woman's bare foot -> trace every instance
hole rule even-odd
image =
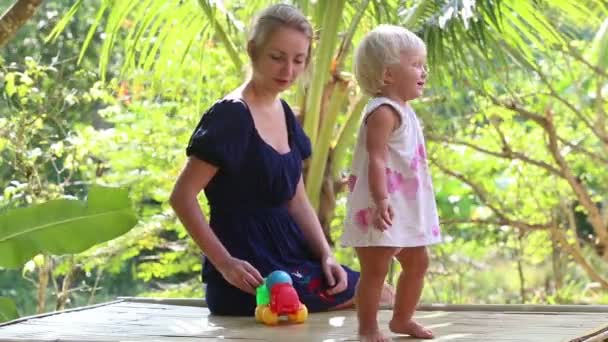
[[[413,320],[405,321],[407,322],[397,321],[393,319],[390,321],[389,326],[390,330],[394,333],[403,334],[407,334],[413,337],[417,338],[426,339],[430,339],[434,338],[432,331],[424,327]]]
[[[359,334],[359,338],[361,342],[387,342],[391,340],[380,331],[378,329],[377,331],[367,334]]]

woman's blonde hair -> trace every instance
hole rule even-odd
[[[286,27],[294,29],[306,35],[310,40],[310,44],[307,52],[306,65],[309,63],[311,55],[311,48],[313,36],[313,30],[312,26],[308,20],[299,9],[290,5],[282,4],[277,4],[269,7],[260,12],[255,18],[251,26],[247,44],[248,54],[253,61],[259,52],[266,44],[272,33],[282,28]]]
[[[364,92],[371,96],[378,95],[384,85],[383,81],[385,69],[388,65],[400,63],[401,53],[411,51],[426,53],[426,45],[419,37],[410,31],[402,27],[391,25],[380,25],[365,36],[360,43],[355,53],[354,70],[355,76],[360,87]]]

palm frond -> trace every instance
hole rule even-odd
[[[419,14],[415,19],[408,15],[401,20],[408,20],[407,24],[425,38],[428,46],[429,63],[436,72],[432,73],[432,77],[441,82],[446,72],[457,72],[458,76],[468,78],[475,77],[480,78],[484,73],[495,72],[505,66],[507,62],[513,60],[512,54],[517,54],[515,60],[525,65],[530,63],[534,58],[534,51],[566,46],[571,38],[566,31],[560,29],[553,21],[557,18],[568,18],[573,21],[580,20],[597,12],[597,8],[602,2],[598,0],[592,0],[575,4],[569,1],[540,2],[513,0],[442,1],[438,0],[422,0],[417,2]],[[411,14],[417,8],[410,8],[404,13]]]
[[[221,2],[206,0],[191,1],[173,0],[164,1],[144,0],[140,1],[132,0],[126,1],[104,0],[97,3],[98,8],[97,13],[89,29],[85,43],[82,48],[81,59],[96,33],[101,32],[103,43],[99,59],[100,74],[103,80],[107,77],[111,62],[122,66],[117,74],[124,75],[127,71],[138,70],[145,72],[152,72],[161,78],[165,73],[172,73],[183,61],[194,44],[200,43],[212,34],[227,50],[232,62],[237,70],[241,71],[243,63],[232,37],[237,36],[244,31],[244,24],[234,17],[231,11],[224,8]],[[85,2],[78,0],[55,27],[47,39],[55,39]],[[116,49],[119,45],[121,49]]]

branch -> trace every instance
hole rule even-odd
[[[579,201],[588,212],[590,222],[602,245],[608,247],[608,231],[605,224],[603,223],[599,209],[593,202],[589,194],[577,177],[573,173],[571,169],[566,161],[559,151],[558,142],[558,136],[552,118],[553,114],[551,110],[547,110],[544,116],[531,112],[520,106],[514,101],[506,102],[500,100],[490,94],[486,94],[495,104],[512,110],[538,123],[545,131],[549,139],[548,148],[561,171],[561,173],[575,193]]]
[[[592,200],[591,197],[582,183],[574,174],[564,158],[559,151],[557,135],[552,119],[552,114],[550,110],[546,111],[547,124],[544,128],[548,136],[549,142],[548,147],[552,156],[560,168],[565,178],[568,182],[575,193],[579,201],[587,211],[589,216],[589,220],[602,245],[608,248],[608,231],[602,219],[599,209]]]
[[[542,230],[551,229],[551,223],[541,223],[533,224],[516,220],[506,219],[499,218],[498,220],[469,219],[457,219],[441,220],[441,225],[464,224],[486,225],[499,226],[509,226],[517,228],[528,231],[531,230]]]
[[[55,310],[59,311],[60,310],[64,310],[66,304],[69,298],[69,291],[72,283],[73,274],[75,269],[74,264],[74,255],[70,255],[69,268],[65,275],[63,280],[62,285],[61,291],[57,293],[57,297],[56,306]]]
[[[578,244],[576,243],[573,244],[569,243],[564,231],[559,229],[554,225],[551,231],[553,236],[561,245],[568,253],[573,259],[576,263],[580,265],[591,279],[601,284],[603,288],[608,290],[608,280],[602,277],[587,261],[583,255]]]
[[[465,146],[482,153],[500,158],[514,160],[512,159],[517,159],[539,167],[551,173],[561,177],[563,176],[559,170],[545,162],[533,159],[520,152],[516,152],[511,149],[509,145],[504,145],[502,153],[485,149],[466,141],[451,139],[445,137],[432,134],[427,134],[430,140],[444,142],[449,144]]]
[[[95,297],[98,286],[103,273],[103,268],[101,265],[97,267],[97,271],[96,276],[91,292],[88,302],[88,305],[92,305],[94,302]]]
[[[9,9],[5,11],[0,19],[0,46],[2,46],[12,38],[16,33],[35,13],[37,9],[41,4],[43,0],[17,0]]]
[[[529,111],[522,107],[513,100],[507,102],[499,99],[493,95],[484,91],[481,91],[484,95],[488,97],[495,105],[506,108],[510,110],[514,111],[527,118],[535,122],[544,128],[547,124],[546,118],[538,114]]]
[[[51,261],[51,257],[45,254],[43,256],[43,264],[39,268],[39,277],[37,293],[37,308],[36,313],[39,314],[44,312],[45,310],[46,296],[46,292],[49,279],[49,274],[51,270],[51,266],[50,265]]]
[[[532,224],[525,222],[518,221],[508,218],[506,213],[504,211],[490,203],[488,194],[482,186],[475,183],[461,174],[449,169],[437,162],[437,160],[431,158],[431,160],[442,172],[455,178],[468,185],[474,191],[484,204],[490,208],[499,219],[496,221],[482,221],[477,220],[477,222],[489,223],[499,225],[506,225],[518,228],[524,230],[531,230],[546,229],[550,227],[548,224]],[[468,221],[473,222],[475,221]]]
[[[563,138],[558,136],[557,139],[558,137],[559,142],[566,146],[570,147],[573,151],[579,152],[595,160],[603,163],[608,164],[608,158],[605,158],[580,146],[580,145],[575,144]]]
[[[562,48],[561,50],[564,54],[565,53],[582,63],[590,69],[595,73],[604,77],[608,77],[608,73],[606,73],[603,69],[598,66],[594,65],[583,57],[571,46],[569,46],[567,50]]]
[[[569,102],[558,94],[552,84],[548,79],[546,75],[537,68],[533,66],[533,70],[538,74],[540,78],[550,90],[550,94],[560,102],[568,108],[582,121],[604,144],[608,144],[608,137],[597,130],[596,126],[591,123],[584,115]]]

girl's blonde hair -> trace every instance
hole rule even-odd
[[[299,9],[290,5],[282,4],[277,4],[269,7],[260,12],[253,21],[249,35],[247,47],[250,58],[254,60],[259,52],[266,44],[272,33],[282,28],[286,27],[291,28],[303,33],[309,38],[311,43],[307,51],[306,66],[309,63],[311,55],[311,48],[313,36],[313,30],[312,26],[308,20]]]
[[[419,37],[410,31],[402,27],[390,25],[380,25],[365,36],[360,43],[355,53],[354,72],[358,83],[361,89],[370,96],[378,95],[384,85],[383,81],[385,69],[388,65],[400,63],[401,53],[411,51],[422,52],[426,53],[426,45]]]

